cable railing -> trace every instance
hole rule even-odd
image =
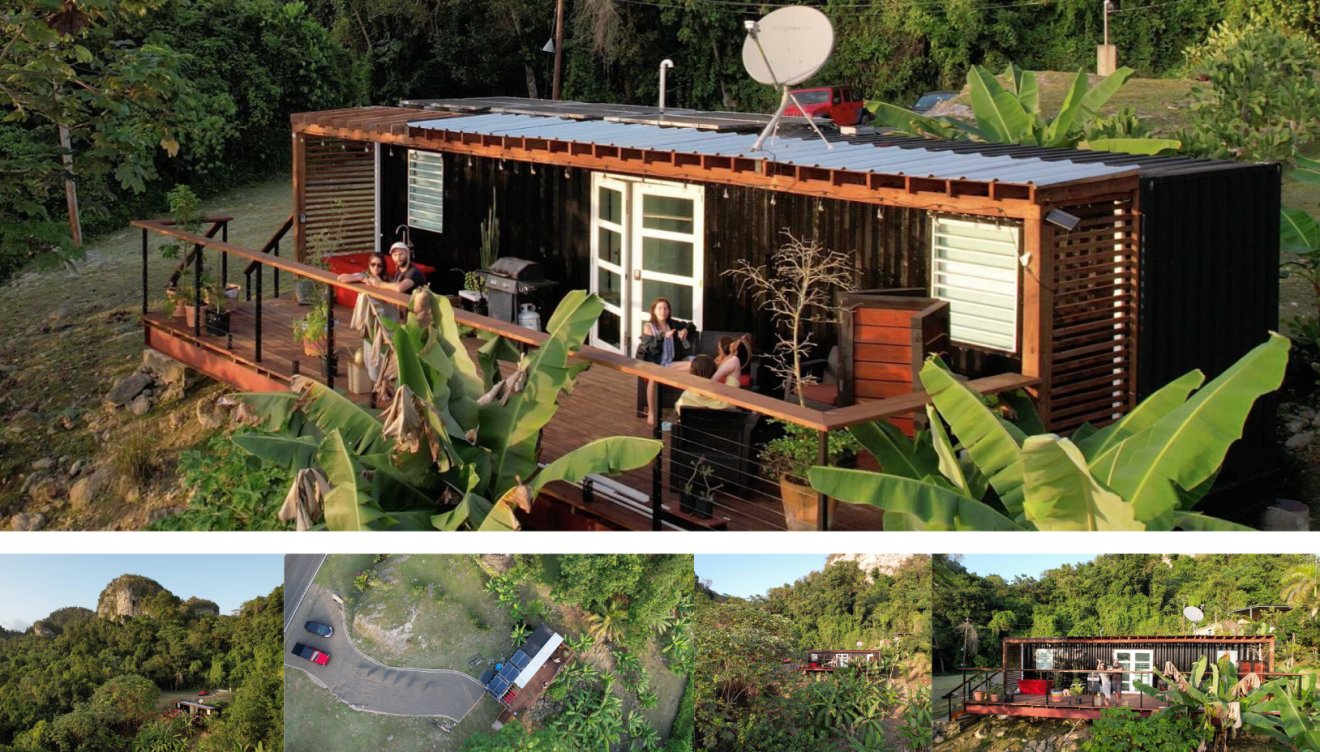
[[[621,434],[662,440],[666,446],[650,467],[614,477],[590,477],[572,489],[549,487],[547,491],[579,512],[630,529],[880,529],[884,512],[861,505],[840,504],[808,487],[798,488],[770,474],[760,456],[762,447],[784,431],[777,423],[793,424],[814,435],[814,464],[831,465],[829,434],[857,424],[919,413],[930,400],[922,391],[831,410],[822,410],[728,385],[589,345],[570,355],[593,366],[578,377],[580,387],[559,397],[560,412],[542,431],[542,463],[591,440]],[[180,340],[229,362],[211,374],[247,389],[286,385],[298,374],[315,378],[331,388],[343,387],[342,351],[355,349],[358,335],[344,336],[335,297],[344,290],[404,310],[411,303],[408,295],[339,279],[337,274],[279,255],[280,242],[293,223],[287,219],[259,251],[228,242],[227,217],[218,238],[184,230],[167,220],[136,220],[133,225],[142,230],[143,316],[150,343],[153,332]],[[148,267],[152,233],[194,247],[185,261],[192,266],[192,303],[197,313],[185,328],[168,315],[151,313]],[[732,408],[722,421],[706,424],[694,417],[685,421],[681,412],[658,416],[653,427],[645,423],[645,384],[649,382],[720,401]],[[324,331],[304,331],[301,352],[290,334],[304,312],[279,285],[280,273],[317,284],[326,310]],[[546,342],[548,334],[464,310],[456,303],[453,316],[461,328],[502,338],[524,351]],[[218,255],[222,289],[232,294],[230,319],[210,327],[201,314],[207,251]],[[970,381],[969,386],[986,394],[1030,386],[1036,382],[1017,373]],[[242,303],[227,279],[230,255],[246,262]],[[351,395],[375,409],[375,391]],[[733,414],[747,421],[741,433],[726,424],[737,421]],[[266,269],[275,275],[273,295],[266,288]],[[257,387],[232,364],[257,375]],[[483,342],[472,337],[468,348],[474,352]]]

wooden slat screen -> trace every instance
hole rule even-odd
[[[927,354],[947,350],[949,343],[949,304],[929,297],[899,296],[892,292],[875,291],[846,294],[841,299],[847,308],[841,354],[844,390],[840,398],[843,405],[865,403],[910,393],[921,388],[918,374]],[[910,436],[914,430],[913,415],[901,415],[889,420]]]
[[[375,156],[374,143],[308,136],[305,144],[304,221],[302,237],[306,239],[304,248],[312,244],[320,245],[324,254],[372,252],[376,247],[375,206]]]
[[[1042,397],[1042,414],[1050,430],[1066,434],[1086,422],[1102,427],[1133,408],[1136,393],[1135,374],[1139,230],[1138,218],[1131,193],[1058,207],[1082,220],[1072,231],[1053,230],[1052,267],[1048,285],[1053,291],[1049,389]]]

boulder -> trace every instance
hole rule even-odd
[[[153,378],[149,374],[139,371],[133,373],[117,382],[106,396],[106,401],[110,404],[116,406],[123,406],[138,396],[153,384]]]
[[[198,382],[200,375],[194,370],[177,360],[151,349],[146,349],[143,353],[143,360],[140,370],[152,376],[156,382],[160,392],[157,396],[157,403],[166,403],[178,400],[185,396],[188,390]]]
[[[69,491],[69,501],[76,510],[82,511],[88,508],[108,489],[114,478],[113,473],[107,468],[101,467],[79,479]]]
[[[1311,445],[1314,440],[1314,434],[1309,432],[1305,432],[1296,434],[1288,438],[1285,442],[1285,447],[1289,449],[1302,449]]]
[[[1310,515],[1309,508],[1306,504],[1296,501],[1284,499],[1278,499],[1274,504],[1264,510],[1261,520],[1261,529],[1269,531],[1310,531]]]
[[[197,418],[201,426],[208,430],[219,428],[225,422],[229,415],[228,411],[225,407],[203,401],[197,403],[196,412]]]
[[[143,393],[131,400],[126,406],[129,412],[136,416],[141,416],[146,414],[151,408],[151,401],[149,393]]]
[[[47,457],[37,460],[32,463],[32,468],[35,470],[45,470],[53,467],[56,463],[56,459]]]
[[[40,530],[44,527],[45,519],[44,515],[40,514],[23,514],[22,513],[13,517],[10,522],[11,529],[18,532],[27,531],[35,531]]]

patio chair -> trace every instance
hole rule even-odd
[[[819,410],[827,410],[840,406],[841,375],[840,362],[841,352],[838,345],[831,347],[827,358],[804,361],[802,365],[804,376],[814,377],[814,383],[805,384],[800,387],[808,407]],[[784,401],[797,403],[797,394],[790,384],[786,383],[784,389]]]
[[[683,410],[671,429],[669,465],[670,490],[679,495],[683,511],[705,517],[713,516],[710,503],[701,499],[699,492],[707,488],[697,473],[704,462],[714,470],[708,481],[711,487],[722,486],[724,491],[733,495],[742,495],[754,473],[752,433],[760,416],[749,411],[735,408],[721,410],[689,407]],[[698,493],[686,493],[685,488],[690,482]]]
[[[746,336],[745,333],[722,331],[705,331],[700,333],[695,354],[705,354],[713,358],[717,355],[719,339],[726,336],[736,339]],[[751,353],[741,367],[742,388],[758,391],[759,385],[758,373],[761,359],[759,355]],[[658,391],[657,408],[660,413],[672,408],[683,390],[661,384]],[[637,387],[637,417],[647,417],[647,401],[646,396],[647,380],[639,376]]]

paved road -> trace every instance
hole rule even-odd
[[[462,672],[445,669],[417,669],[388,667],[361,653],[352,643],[345,628],[342,608],[334,601],[329,590],[312,583],[295,614],[294,627],[285,632],[285,665],[305,672],[339,699],[357,710],[390,715],[440,717],[459,721],[477,705],[485,692],[478,680]],[[319,666],[289,653],[296,641],[327,653],[331,656],[328,666]],[[328,639],[307,632],[302,626],[308,619],[328,624],[334,628],[334,635]]]
[[[285,619],[284,628],[287,633],[289,628],[308,587],[324,562],[327,555],[287,554],[284,559],[284,609]]]

